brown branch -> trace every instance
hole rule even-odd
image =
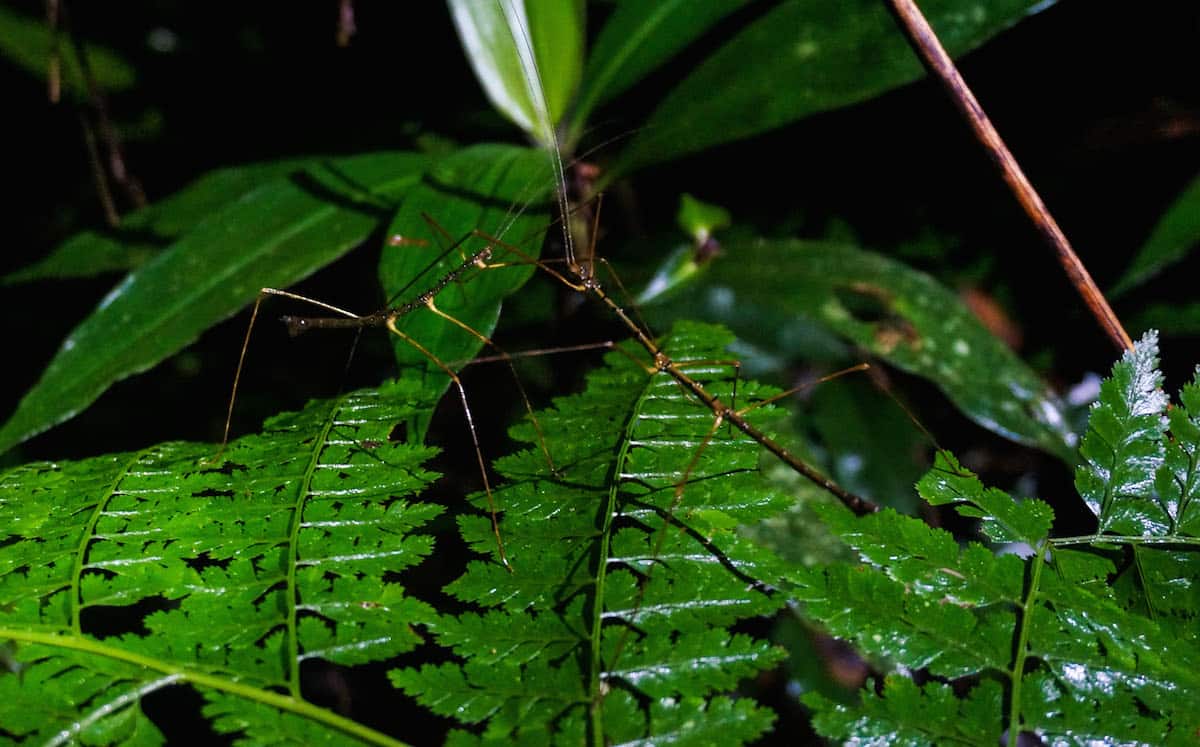
[[[918,55],[930,71],[940,79],[958,109],[967,120],[978,139],[1002,173],[1004,179],[1029,217],[1056,254],[1067,275],[1101,326],[1119,348],[1132,349],[1132,341],[1064,234],[1027,178],[961,76],[925,18],[913,0],[888,0]]]

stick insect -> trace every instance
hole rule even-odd
[[[360,331],[369,327],[385,327],[410,353],[409,361],[419,361],[451,383],[458,393],[488,504],[501,564],[511,569],[498,526],[491,486],[467,392],[454,367],[445,361],[462,357],[462,351],[481,345],[489,347],[512,369],[511,359],[479,328],[488,322],[465,321],[461,315],[443,310],[443,305],[453,309],[465,302],[453,299],[456,290],[467,300],[481,288],[478,280],[465,278],[472,270],[485,267],[494,249],[489,242],[477,243],[475,232],[467,233],[441,250],[432,248],[428,239],[412,237],[414,215],[423,201],[412,195],[405,204],[416,203],[407,216],[403,209],[390,230],[392,251],[403,253],[403,265],[420,267],[420,271],[402,271],[408,280],[383,309],[364,315],[286,290],[263,287],[255,303],[241,350],[230,398],[225,429],[226,440],[252,332],[264,299],[283,298],[311,305],[337,316],[328,317],[286,316],[282,319],[292,336],[319,329],[349,329]],[[488,193],[505,192],[504,180],[513,181],[507,168],[527,157],[530,151],[514,149],[486,149],[481,152],[467,151],[447,166],[446,173],[486,161],[484,181],[492,186]],[[441,319],[458,345],[443,345],[441,341],[425,339],[404,324],[412,317],[422,315]],[[465,198],[454,184],[439,183],[436,169],[422,188],[449,202],[484,202],[484,197]],[[532,212],[529,200],[518,200],[509,207],[500,221],[499,233],[512,229],[524,213]],[[528,397],[513,369],[518,392],[534,426],[538,428]],[[436,239],[447,233],[424,214]],[[551,454],[542,444],[548,468],[554,470]],[[534,218],[540,236],[546,229],[541,217]],[[512,162],[496,170],[490,159]],[[529,192],[529,183],[519,184],[521,192]],[[505,292],[492,287],[487,293]],[[517,182],[521,172],[516,168]]]

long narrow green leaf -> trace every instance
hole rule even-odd
[[[549,196],[554,193],[554,172],[544,150],[501,145],[475,145],[443,159],[407,195],[387,233],[408,239],[400,246],[385,248],[378,272],[385,291],[401,304],[432,288],[471,255],[488,247],[488,240],[471,234],[472,230],[512,244],[529,255],[537,257],[549,222]],[[494,262],[508,261],[514,265],[487,271],[471,266],[465,275],[436,296],[437,307],[486,336],[494,331],[503,299],[518,290],[535,271],[535,265],[498,245],[494,247]],[[471,360],[484,345],[478,338],[422,307],[397,320],[397,328],[446,363]],[[451,383],[443,371],[413,346],[397,339],[394,346],[401,367],[416,367],[428,373],[438,393]]]
[[[845,245],[825,242],[785,241],[728,242],[724,255],[714,260],[698,286],[671,303],[671,312],[730,323],[740,335],[771,348],[795,326],[797,318],[818,323],[893,365],[934,382],[963,413],[987,429],[1019,442],[1037,446],[1071,463],[1075,458],[1075,436],[1068,427],[1060,400],[1017,356],[987,331],[954,294],[929,276],[892,259]]]
[[[559,9],[539,0],[529,12],[526,0],[449,0],[452,17],[468,59],[489,100],[501,113],[545,147],[555,148],[555,127],[577,83],[582,63],[582,10],[577,2],[561,3]],[[534,31],[549,34],[551,38],[534,38]]]
[[[1157,223],[1150,236],[1138,250],[1129,267],[1113,287],[1111,295],[1115,297],[1153,278],[1163,270],[1185,258],[1200,241],[1200,176],[1197,176],[1174,201]]]
[[[111,383],[149,368],[195,339],[205,329],[246,306],[264,286],[286,287],[323,266],[364,240],[390,213],[389,202],[404,193],[426,168],[426,158],[410,153],[379,153],[331,161],[301,180],[272,180],[207,218],[153,260],[125,278],[67,338],[35,387],[24,397],[0,433],[0,452],[69,418],[93,402]]]
[[[780,126],[815,113],[859,102],[919,78],[923,70],[885,5],[875,0],[856,0],[833,3],[791,0],[762,15],[716,52],[668,95],[616,165],[615,171],[626,172]],[[964,0],[926,0],[920,6],[950,54],[962,55],[1029,14],[1053,3],[1042,0],[996,0],[987,4]]]
[[[589,55],[577,103],[572,115],[575,132],[581,131],[594,108],[618,95],[660,66],[726,16],[745,5],[745,0],[664,0],[656,3],[625,2],[618,5],[602,29]]]
[[[329,158],[310,156],[221,168],[207,173],[168,197],[124,216],[119,227],[109,230],[86,230],[67,239],[42,260],[0,278],[0,284],[12,284],[52,278],[85,277],[112,272],[132,270],[143,264],[168,245],[192,229],[203,220],[266,182],[317,166]]]
[[[407,500],[436,477],[421,467],[434,450],[390,440],[395,423],[434,404],[418,390],[399,385],[354,393],[270,420],[262,433],[237,440],[216,460],[212,444],[173,443],[71,463],[37,463],[0,473],[0,640],[10,642],[14,670],[0,672],[0,723],[5,734],[43,742],[61,734],[88,743],[153,744],[162,740],[142,711],[142,698],[171,685],[192,685],[210,702],[205,710],[218,732],[240,734],[253,744],[281,744],[309,730],[308,743],[391,742],[387,738],[300,698],[300,662],[314,658],[348,666],[398,655],[421,643],[411,624],[435,617],[430,607],[407,596],[395,576],[431,552],[432,538],[416,532],[442,508]],[[123,629],[100,628],[122,619]]]
[[[485,738],[604,743],[693,739],[735,744],[760,734],[770,719],[760,708],[716,695],[779,658],[779,653],[753,639],[726,629],[739,618],[770,613],[785,601],[766,587],[781,571],[777,559],[732,531],[738,524],[780,511],[790,501],[766,487],[759,473],[759,445],[724,427],[712,432],[713,414],[662,373],[652,375],[625,356],[612,354],[582,395],[561,399],[537,417],[557,471],[548,472],[546,455],[537,447],[499,461],[498,469],[508,482],[494,493],[503,514],[501,529],[514,573],[495,563],[475,563],[447,591],[492,611],[439,620],[432,632],[465,663],[393,671],[392,681],[436,712],[472,724],[486,722]],[[713,327],[680,324],[664,345],[675,361],[709,361],[721,357],[730,337]],[[732,397],[730,367],[707,363],[686,368],[718,397]],[[494,555],[497,548],[487,519],[460,521],[465,536],[476,550]],[[738,388],[739,403],[752,401],[771,393],[744,381]],[[528,423],[512,432],[522,441],[536,440]]]

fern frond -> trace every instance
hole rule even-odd
[[[409,624],[434,616],[430,607],[407,596],[391,577],[430,553],[432,539],[413,533],[442,510],[437,506],[408,501],[435,477],[421,467],[433,450],[390,440],[396,423],[431,406],[414,388],[398,385],[313,403],[300,412],[271,419],[260,434],[239,439],[215,462],[211,444],[168,443],[131,454],[99,457],[74,463],[25,465],[0,476],[0,640],[11,641],[15,671],[0,675],[0,728],[8,737],[49,741],[156,743],[162,738],[141,712],[141,698],[164,687],[189,683],[203,694],[215,728],[251,744],[387,741],[385,737],[301,699],[299,666],[308,658],[349,665],[396,656],[421,642]]]
[[[675,381],[614,352],[603,369],[591,374],[586,392],[560,401],[537,417],[560,474],[547,476],[545,455],[534,448],[499,461],[498,470],[509,480],[495,495],[504,512],[501,528],[515,573],[505,573],[498,564],[475,563],[448,591],[489,611],[436,622],[433,635],[464,662],[392,672],[393,682],[435,711],[469,724],[486,722],[485,739],[579,740],[586,736],[597,744],[650,740],[736,743],[756,737],[773,717],[758,706],[716,695],[781,658],[779,652],[752,638],[727,630],[737,620],[778,610],[785,600],[768,586],[781,576],[780,562],[733,531],[737,525],[779,512],[790,500],[768,488],[759,473],[760,446],[723,427],[713,431],[713,412],[691,399]],[[718,362],[731,338],[713,327],[680,324],[664,345],[675,362],[694,361],[684,369],[726,402],[733,396],[732,368]],[[487,521],[462,520],[464,535],[481,553],[495,551]],[[744,382],[738,388],[738,403],[751,402],[770,393]],[[532,429],[522,426],[513,434],[532,443]]]
[[[1197,541],[1179,529],[1189,524],[1200,430],[1192,416],[1200,394],[1194,383],[1184,388],[1183,405],[1170,414],[1171,440],[1166,440],[1166,397],[1160,389],[1156,340],[1151,334],[1115,365],[1112,378],[1105,382],[1081,449],[1085,462],[1077,471],[1077,485],[1100,521],[1100,532],[1090,536],[1049,539],[1054,512],[1038,499],[1017,502],[1001,491],[986,487],[949,454],[942,454],[917,489],[931,505],[953,504],[962,515],[981,519],[984,534],[994,542],[1021,543],[1033,550],[1026,558],[997,553],[975,542],[960,548],[950,534],[889,511],[859,519],[830,506],[822,508],[827,526],[857,552],[860,562],[792,572],[807,613],[869,653],[900,666],[954,682],[954,688],[933,681],[921,687],[901,675],[888,676],[880,692],[864,692],[860,704],[842,707],[812,693],[803,700],[818,712],[813,723],[826,737],[906,744],[995,744],[1007,726],[1010,743],[1019,731],[1030,731],[1052,744],[1193,744],[1200,733],[1200,657]],[[1108,550],[1117,541],[1134,545],[1119,574]]]
[[[1150,332],[1114,366],[1112,376],[1102,384],[1100,398],[1090,411],[1087,432],[1080,446],[1080,454],[1085,460],[1076,470],[1076,487],[1091,511],[1099,519],[1099,531],[1136,535],[1164,534],[1170,527],[1170,520],[1164,507],[1153,493],[1156,473],[1164,461],[1163,437],[1167,425],[1163,416],[1169,401],[1161,388],[1162,378],[1157,369],[1158,357],[1157,334]]]

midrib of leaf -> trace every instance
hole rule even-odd
[[[1010,690],[1009,743],[1014,742],[1020,733],[1021,713],[1021,691],[1026,660],[1028,653],[1028,641],[1031,628],[1031,621],[1040,585],[1042,570],[1046,564],[1044,557],[1048,543],[1044,541],[1038,545],[1032,558],[1033,568],[1029,589],[1021,605],[1021,615],[1017,624],[1019,629],[1013,665],[1009,673],[1011,684]]]
[[[148,670],[162,673],[164,677],[154,681],[160,687],[187,682],[196,686],[217,690],[301,716],[323,724],[370,743],[392,747],[405,747],[405,743],[330,711],[311,704],[293,695],[284,695],[179,665],[172,665],[158,659],[107,645],[98,641],[76,634],[65,635],[41,632],[19,628],[0,627],[0,640],[12,640],[43,645],[86,653],[139,666]]]
[[[641,388],[625,422],[619,447],[609,481],[604,520],[601,532],[597,573],[595,584],[590,635],[590,662],[588,674],[589,724],[594,744],[604,744],[605,738],[600,675],[604,669],[602,659],[602,635],[605,606],[605,586],[609,562],[613,520],[617,511],[622,483],[620,475],[624,473],[637,422],[654,378],[649,376],[646,385]],[[618,647],[614,661],[619,655],[623,645]]]
[[[288,643],[288,686],[294,698],[300,698],[299,639],[296,625],[297,605],[296,573],[298,562],[298,543],[304,504],[310,493],[310,486],[335,420],[346,399],[344,394],[331,402],[329,411],[324,421],[318,438],[313,440],[309,462],[297,490],[297,494],[292,507],[291,524],[289,528],[286,585],[288,606],[286,620]]]
[[[134,454],[116,474],[104,493],[103,498],[96,503],[81,535],[72,573],[71,588],[71,629],[74,634],[82,635],[81,615],[82,611],[82,593],[81,580],[85,565],[87,552],[93,538],[95,528],[110,500],[117,490],[121,482],[129,472],[150,450],[148,449]]]
[[[1200,537],[1193,537],[1184,535],[1174,534],[1151,536],[1128,535],[1090,534],[1049,539],[1049,544],[1056,546],[1061,546],[1085,544],[1095,545],[1100,544],[1160,545],[1165,544],[1175,544],[1195,546],[1200,546]]]

